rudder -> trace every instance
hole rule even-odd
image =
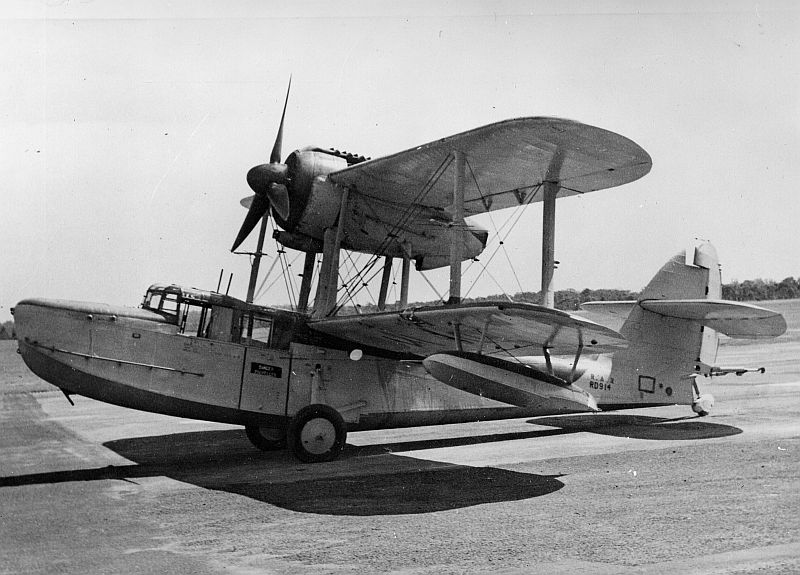
[[[629,347],[614,354],[611,373],[613,384],[610,389],[596,395],[599,407],[607,409],[693,403],[695,396],[693,385],[694,374],[702,372],[702,364],[713,365],[716,358],[718,335],[713,329],[705,328],[697,321],[665,316],[645,309],[640,305],[634,305],[620,330],[629,342]],[[721,283],[717,252],[709,242],[696,241],[686,250],[671,258],[651,280],[640,296],[640,300],[679,300],[718,299],[721,293]]]

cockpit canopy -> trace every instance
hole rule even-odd
[[[141,308],[157,313],[178,327],[178,333],[183,335],[252,346],[282,349],[288,349],[297,315],[288,311],[253,305],[227,295],[174,285],[153,284],[149,287],[142,302]]]

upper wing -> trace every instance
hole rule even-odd
[[[464,351],[479,351],[488,355],[530,356],[545,346],[551,354],[574,354],[581,342],[586,351],[597,353],[612,351],[627,346],[622,335],[608,328],[562,311],[529,304],[513,303],[475,303],[454,306],[421,308],[397,312],[328,318],[310,322],[310,327],[314,331],[351,341],[355,344],[413,356],[426,357],[434,353],[457,349],[456,324]]]
[[[392,155],[361,163],[328,175],[329,179],[338,184],[353,187],[358,193],[375,199],[409,205],[445,208],[452,203],[453,187],[453,151],[458,150],[465,154],[465,213],[471,214],[500,209],[542,200],[541,185],[547,181],[560,185],[559,197],[585,193],[616,186],[638,179],[648,173],[652,164],[650,156],[634,142],[613,132],[565,119],[541,117],[532,117],[504,121],[475,129]]]
[[[730,301],[705,299],[697,300],[646,300],[639,302],[642,308],[665,316],[697,321],[730,337],[752,339],[777,337],[785,332],[787,326],[782,314],[754,305]]]

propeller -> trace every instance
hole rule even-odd
[[[230,251],[235,251],[248,236],[271,207],[280,218],[286,220],[289,215],[289,201],[288,186],[290,182],[287,165],[281,162],[281,155],[284,121],[291,85],[291,76],[290,78],[278,132],[270,156],[269,164],[261,164],[250,169],[247,174],[247,183],[255,194],[249,207],[248,212]]]

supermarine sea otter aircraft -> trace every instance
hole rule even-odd
[[[45,299],[24,299],[13,309],[21,355],[33,372],[66,392],[145,411],[243,425],[251,442],[265,450],[287,447],[303,462],[327,461],[339,456],[348,431],[571,413],[673,404],[692,405],[697,413],[706,414],[713,399],[700,395],[695,378],[727,371],[715,365],[719,332],[734,338],[774,337],[786,331],[783,317],[763,308],[720,300],[720,274],[716,251],[701,241],[665,263],[636,301],[586,304],[582,315],[555,310],[552,304],[553,245],[556,199],[622,185],[644,176],[652,166],[648,154],[634,142],[605,130],[565,119],[533,117],[495,123],[376,160],[318,148],[295,151],[281,164],[283,117],[269,163],[251,169],[246,178],[255,195],[234,245],[235,250],[270,210],[282,230],[274,235],[284,246],[307,253],[297,312],[251,304],[265,228],[262,224],[247,302],[226,295],[171,285],[151,285],[140,308]],[[489,233],[470,220],[469,215],[542,201],[543,205],[543,306],[509,302],[460,303],[461,264],[483,252]],[[339,253],[342,248],[384,258],[378,313],[338,317]],[[448,305],[407,309],[408,279],[412,260],[420,270],[451,266]],[[384,311],[393,258],[403,261],[398,311]],[[307,311],[317,253],[323,253],[312,312]]]

